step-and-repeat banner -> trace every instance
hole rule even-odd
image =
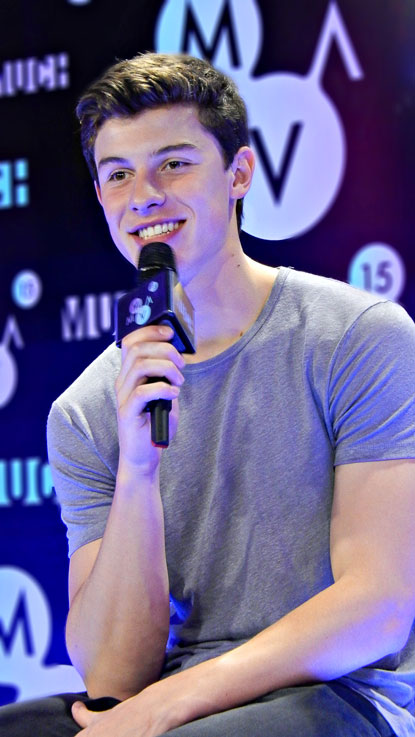
[[[69,662],[64,645],[64,628],[67,609],[67,558],[65,533],[54,496],[46,453],[45,424],[51,402],[112,339],[112,311],[116,296],[132,286],[132,270],[113,247],[80,152],[74,106],[85,86],[118,58],[127,58],[140,51],[187,52],[208,59],[235,78],[248,105],[252,145],[258,158],[254,184],[246,200],[242,241],[248,254],[270,265],[282,264],[343,280],[399,302],[415,317],[414,170],[415,3],[411,0],[209,0],[2,0],[0,7],[0,231],[1,235],[0,344],[0,704],[59,691],[83,689],[83,684]]]

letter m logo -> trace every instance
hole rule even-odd
[[[186,4],[186,13],[183,25],[183,34],[181,46],[182,53],[189,53],[192,36],[198,45],[201,53],[201,56],[211,62],[215,59],[217,50],[221,36],[226,33],[228,37],[230,54],[232,66],[237,67],[242,66],[241,59],[237,44],[235,30],[231,12],[228,1],[223,4],[222,14],[219,17],[210,42],[206,38],[202,31],[197,18],[194,15],[190,4]]]
[[[15,609],[11,617],[10,621],[7,626],[0,619],[0,641],[6,655],[10,654],[11,649],[19,631],[21,632],[23,642],[25,647],[25,651],[27,655],[34,655],[33,641],[29,623],[29,619],[25,593],[21,592],[18,598]]]

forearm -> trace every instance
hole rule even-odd
[[[401,648],[404,642],[398,611],[394,612],[394,602],[382,601],[373,594],[365,594],[360,583],[345,579],[320,593],[244,644],[223,655],[198,665],[150,687],[150,692],[161,688],[160,698],[169,702],[170,690],[177,725],[240,705],[276,689],[317,681],[331,680],[374,661]]]
[[[138,479],[128,466],[120,464],[114,498],[107,525],[95,563],[90,574],[72,602],[67,625],[67,647],[73,662],[82,675],[91,696],[111,695],[121,699],[136,693],[159,676],[164,655],[169,623],[169,598],[167,569],[165,560],[163,515],[158,485],[158,473]]]
[[[399,608],[395,599],[388,600],[374,591],[365,590],[361,581],[344,578],[309,600],[242,646],[222,656],[218,664],[223,672],[235,672],[244,665],[255,683],[254,689],[257,693],[250,692],[249,677],[245,685],[242,674],[240,686],[244,685],[246,699],[253,698],[258,694],[293,685],[318,681],[329,681],[373,662],[392,652],[398,651],[406,643],[402,633]]]

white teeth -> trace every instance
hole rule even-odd
[[[139,229],[138,233],[140,238],[146,239],[164,233],[170,232],[179,228],[179,222],[175,222],[171,221],[171,222],[161,224],[157,224],[153,226],[149,226],[146,228]]]

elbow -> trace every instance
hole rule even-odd
[[[123,701],[135,695],[159,679],[164,661],[165,651],[153,652],[151,657],[138,657],[130,660],[120,658],[119,654],[106,655],[100,658],[96,658],[91,662],[77,649],[70,651],[68,647],[72,663],[82,678],[89,697],[93,699],[108,697]]]
[[[96,673],[87,674],[83,676],[86,689],[88,695],[91,699],[106,698],[113,698],[122,701],[134,696],[153,683],[158,679],[160,673],[153,674],[147,673],[145,677],[130,677],[128,681],[121,677],[115,670],[110,676]]]
[[[137,694],[141,689],[135,689],[135,690],[124,688],[113,681],[106,683],[105,680],[93,677],[85,677],[84,682],[89,698],[93,699],[106,698],[112,698],[119,701],[123,701]]]
[[[382,601],[383,615],[380,636],[384,652],[382,656],[398,652],[404,648],[407,642],[414,622],[415,612],[415,604],[413,592],[399,592],[399,595],[394,596],[386,602]]]
[[[121,701],[125,700],[126,696],[116,689],[114,689],[114,684],[108,685],[107,688],[103,681],[87,675],[83,675],[86,690],[90,699],[109,698],[113,698]]]
[[[110,697],[122,701],[135,695],[159,679],[164,663],[168,629],[166,634],[162,626],[146,641],[134,639],[122,644],[117,636],[112,642],[103,636],[99,639],[88,638],[75,628],[67,626],[66,637],[67,650],[73,665],[83,679],[88,696],[92,698]]]

